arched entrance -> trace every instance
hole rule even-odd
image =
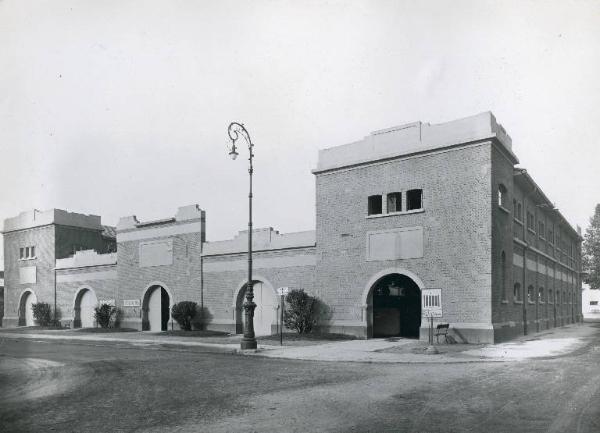
[[[253,284],[254,302],[256,306],[254,313],[254,330],[256,336],[272,335],[272,326],[276,321],[276,312],[275,308],[276,304],[274,293],[270,285],[266,284],[259,280],[254,280]],[[247,284],[244,284],[238,294],[236,302],[236,310],[237,314],[236,323],[243,325],[236,328],[243,333],[244,314],[243,305],[245,301],[246,290]]]
[[[369,302],[372,307],[372,337],[388,337],[397,336],[411,338],[419,338],[421,322],[421,290],[415,281],[406,275],[394,273],[383,276],[374,283],[371,289]]]
[[[73,328],[87,328],[95,326],[94,310],[97,305],[97,299],[95,294],[90,288],[83,288],[78,293],[75,299]]]
[[[35,324],[32,307],[32,304],[37,303],[37,298],[35,294],[31,289],[27,289],[21,296],[19,307],[19,326],[34,326]]]
[[[168,291],[162,285],[151,285],[146,291],[143,299],[142,312],[142,330],[158,332],[167,330],[170,316],[171,300]]]

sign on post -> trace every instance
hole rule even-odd
[[[422,289],[422,316],[427,318],[428,317],[442,317],[442,310],[441,289]]]
[[[289,292],[289,287],[279,287],[281,288],[277,288],[277,294],[281,297],[280,316],[280,345],[282,345],[283,335],[283,328],[284,306],[284,298]]]
[[[430,324],[429,331],[429,345],[428,349],[429,353],[438,353],[433,344],[433,317],[437,318],[442,317],[442,310],[441,289],[422,289],[422,296],[421,304],[422,308],[422,316],[429,319]]]

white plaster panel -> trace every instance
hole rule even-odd
[[[19,267],[19,280],[20,284],[35,284],[37,281],[37,270],[36,266],[29,266],[25,267]]]
[[[527,259],[527,269],[534,271],[537,271],[537,265],[535,261],[530,259]]]
[[[367,232],[367,261],[406,259],[423,257],[423,229],[420,225],[416,227]]]
[[[202,231],[202,224],[199,220],[198,222],[160,227],[144,229],[139,229],[134,231],[121,233],[117,233],[117,242],[123,242],[171,236],[182,234],[197,233]]]
[[[117,273],[116,268],[115,270],[103,271],[97,271],[81,273],[71,274],[57,275],[57,282],[74,282],[81,281],[102,280],[106,280],[117,279]]]
[[[299,266],[316,266],[316,259],[315,255],[305,255],[286,256],[284,257],[260,258],[253,259],[253,268],[259,269],[262,268],[281,268]],[[246,270],[248,266],[248,262],[245,260],[222,261],[210,263],[211,262],[205,263],[203,267],[206,272],[220,272]]]
[[[523,268],[523,256],[519,255],[520,254],[513,253],[513,265]]]
[[[139,248],[139,267],[149,267],[165,265],[172,265],[173,261],[173,243],[172,239],[140,243]]]

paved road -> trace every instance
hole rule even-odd
[[[137,347],[125,344],[30,341],[7,339],[0,341],[0,432],[95,432],[99,431],[180,432],[284,432],[288,431],[365,432],[600,432],[600,330],[586,347],[570,355],[549,359],[522,362],[430,365],[403,365],[318,362],[269,359],[211,352],[201,348],[166,349],[157,347]]]

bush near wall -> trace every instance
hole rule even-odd
[[[102,304],[94,308],[94,316],[98,324],[103,328],[107,328],[111,327],[111,322],[117,313],[117,307],[107,304]]]
[[[311,332],[316,323],[315,310],[314,311],[315,302],[315,298],[309,295],[301,289],[293,289],[286,295],[285,300],[287,305],[284,311],[284,324],[288,329],[292,329],[301,334]]]
[[[173,305],[171,311],[171,315],[173,319],[177,322],[182,330],[188,331],[192,331],[192,323],[197,312],[197,303],[190,301],[183,301]]]
[[[49,326],[53,323],[52,313],[52,309],[49,303],[42,302],[34,303],[31,306],[33,314],[35,320],[39,326]]]

